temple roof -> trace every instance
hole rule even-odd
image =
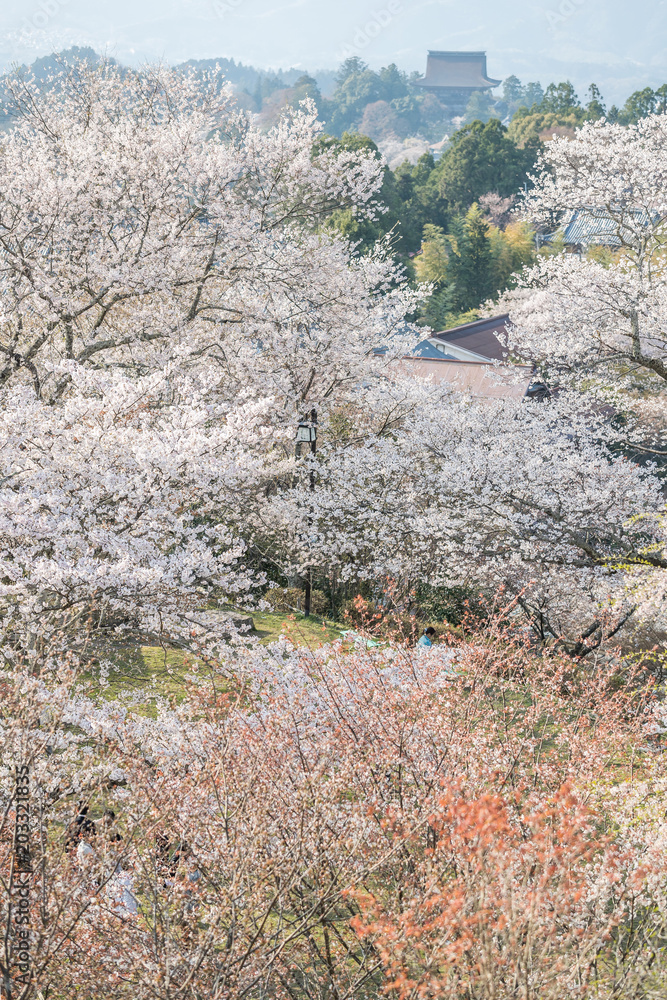
[[[572,210],[563,216],[559,231],[540,236],[540,243],[553,243],[561,233],[565,246],[578,246],[587,247],[593,245],[617,248],[622,245],[621,234],[627,235],[628,220],[621,222],[609,215],[605,209],[584,208]],[[659,217],[652,218],[647,209],[630,209],[621,214],[629,216],[633,223],[648,227]]]
[[[443,88],[482,90],[492,88],[499,85],[502,81],[491,79],[487,76],[486,59],[486,52],[429,51],[428,56],[426,75],[415,82],[419,86]]]
[[[504,345],[507,339],[507,326],[509,322],[509,317],[506,313],[492,318],[485,318],[445,331],[433,334],[430,339],[453,348],[459,347],[468,352],[493,361],[502,361],[508,358],[509,351]]]

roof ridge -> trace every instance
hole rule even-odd
[[[505,313],[494,317],[484,318],[444,330],[431,334],[432,337],[438,337],[450,335],[459,332],[467,332],[473,328],[484,324],[499,323],[502,321],[509,322],[509,314]]]

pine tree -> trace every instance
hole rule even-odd
[[[457,307],[461,310],[468,310],[477,306],[491,295],[493,291],[492,268],[492,252],[489,237],[489,226],[476,202],[454,228],[458,231],[452,246],[453,251],[450,261],[450,270],[455,283]]]

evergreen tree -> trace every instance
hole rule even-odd
[[[488,92],[482,91],[474,91],[471,96],[467,105],[464,118],[466,123],[471,123],[474,121],[487,122],[493,117],[499,117],[494,112],[494,102]]]
[[[580,103],[575,90],[570,81],[566,81],[558,84],[549,84],[542,100],[540,110],[544,112],[549,112],[557,114],[565,114],[575,109],[580,108]]]
[[[441,194],[455,211],[465,211],[484,194],[494,192],[503,197],[513,195],[523,186],[527,171],[531,169],[535,161],[536,153],[535,145],[519,149],[507,134],[507,129],[498,119],[492,118],[485,124],[477,121],[465,126],[454,134],[451,144],[437,166]]]
[[[471,207],[463,218],[459,218],[453,227],[452,251],[449,263],[449,273],[455,285],[455,301],[459,310],[464,311],[474,308],[493,294],[492,253],[489,237],[489,226],[476,202]]]
[[[301,101],[308,98],[312,99],[319,109],[322,104],[322,96],[318,86],[316,80],[307,74],[303,74],[295,83],[292,89],[292,96],[290,102],[294,107],[298,107]]]
[[[520,81],[515,75],[511,75],[503,82],[503,91],[502,95],[504,100],[508,106],[514,105],[518,106],[524,99],[524,89]]]
[[[540,105],[544,97],[544,91],[539,82],[530,82],[525,86],[524,97],[524,102],[526,107],[531,108],[535,105]]]
[[[630,95],[619,115],[619,120],[624,124],[630,124],[635,123],[641,119],[655,112],[658,99],[656,92],[650,87],[645,87],[643,90],[637,91]]]
[[[449,218],[446,203],[441,194],[439,183],[439,175],[433,156],[428,153],[423,155],[415,166],[405,163],[397,169],[394,175],[397,206],[396,217],[401,221],[395,232],[398,240],[397,247],[401,253],[408,254],[418,250],[421,243],[424,226],[430,224],[447,229]]]
[[[409,94],[409,88],[407,74],[399,70],[396,65],[392,63],[388,67],[384,67],[379,71],[378,75],[383,92],[382,99],[392,101],[407,97]]]
[[[595,120],[606,117],[606,110],[602,101],[602,96],[600,90],[593,82],[588,89],[589,101],[586,107],[586,118],[589,120]]]

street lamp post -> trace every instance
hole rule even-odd
[[[299,457],[301,445],[309,445],[310,454],[315,457],[317,444],[317,410],[313,408],[310,414],[310,419],[299,423],[296,441],[296,457]],[[311,569],[309,565],[306,572],[305,585],[304,612],[305,616],[309,616],[311,612],[312,590]],[[315,488],[315,471],[311,461],[309,476],[310,490],[312,493]],[[312,526],[312,511],[310,511],[307,519],[308,527]]]

